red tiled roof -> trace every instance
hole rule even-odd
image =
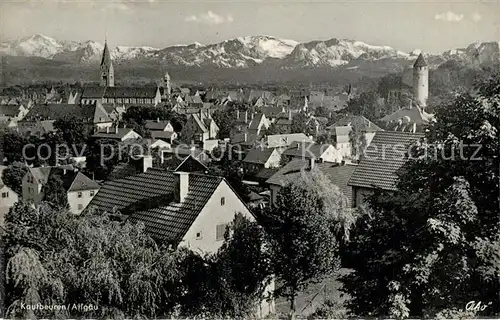
[[[377,131],[372,141],[368,147],[363,158],[349,181],[349,185],[368,188],[380,188],[384,190],[396,190],[396,185],[398,177],[396,172],[406,163],[407,159],[402,153],[408,150],[409,145],[413,142],[423,138],[423,134],[410,133],[406,132],[384,131]]]

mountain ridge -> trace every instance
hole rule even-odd
[[[282,39],[268,35],[258,35],[234,38],[211,44],[205,44],[196,43],[185,45],[177,45],[160,48],[145,46],[116,46],[111,49],[112,58],[116,61],[143,60],[154,60],[165,64],[182,67],[248,68],[265,63],[271,63],[287,69],[294,68],[318,68],[356,67],[356,63],[365,63],[388,60],[393,60],[405,65],[415,59],[420,50],[414,50],[408,53],[389,46],[372,45],[361,41],[355,40],[336,38],[325,40],[315,40],[300,43],[294,40]],[[40,34],[36,34],[30,37],[0,43],[0,54],[13,56],[36,57],[76,64],[93,64],[99,61],[101,56],[104,45],[91,40],[79,42],[59,40]],[[425,54],[432,66],[434,61],[441,63],[450,59],[472,61],[477,59],[479,63],[500,61],[500,42],[493,42],[472,43],[466,48],[451,49],[439,54]]]

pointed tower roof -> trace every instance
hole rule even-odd
[[[413,66],[414,67],[423,67],[428,66],[422,53],[420,53],[418,57]]]
[[[106,65],[110,66],[109,65],[111,64],[111,57],[110,52],[108,48],[107,41],[105,41],[103,53],[101,62],[101,66]]]

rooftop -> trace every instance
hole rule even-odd
[[[368,147],[363,158],[350,179],[349,185],[358,187],[373,188],[380,188],[384,190],[396,190],[396,185],[398,178],[397,174],[406,162],[407,158],[404,153],[409,145],[413,142],[423,138],[423,134],[410,133],[406,132],[384,131],[377,131],[372,141]]]

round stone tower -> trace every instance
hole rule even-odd
[[[413,66],[413,84],[414,98],[420,107],[424,107],[427,105],[428,93],[428,80],[429,74],[428,65],[425,60],[421,52]]]

